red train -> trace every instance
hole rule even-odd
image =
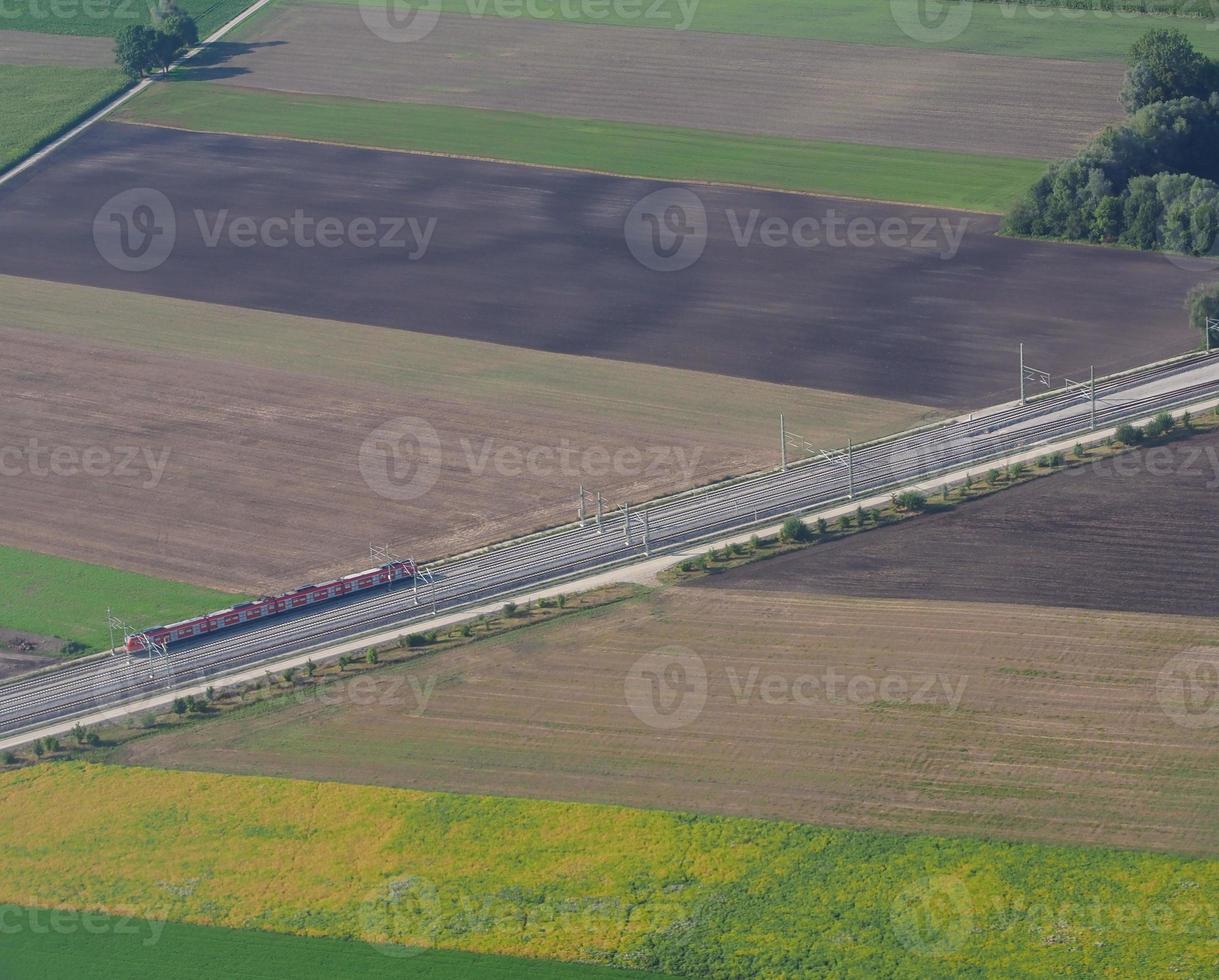
[[[168,644],[209,634],[246,623],[264,619],[338,598],[342,596],[413,578],[416,573],[415,565],[406,561],[397,561],[317,585],[306,585],[286,594],[265,597],[193,619],[145,630],[144,634],[130,637],[125,647],[129,653],[142,652],[146,646],[144,635],[159,643]]]

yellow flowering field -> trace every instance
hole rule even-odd
[[[1145,853],[847,831],[739,818],[705,817],[611,806],[468,796],[275,778],[180,772],[75,763],[52,763],[0,775],[0,902],[32,906],[100,909],[116,914],[291,933],[649,968],[688,976],[965,975],[988,969],[1031,976],[1066,972],[1208,975],[1219,965],[1219,862]]]

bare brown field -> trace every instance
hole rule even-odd
[[[406,101],[777,136],[1046,159],[1066,156],[1122,113],[1117,98],[1124,68],[1117,63],[1089,63],[804,40],[622,27],[611,32],[594,25],[442,15],[436,28],[403,55],[402,46],[373,39],[356,5],[282,4],[260,19],[244,44],[229,45],[224,63],[198,74],[243,87],[390,101]],[[1052,114],[1036,110],[1052,104]]]
[[[698,580],[696,587],[905,598],[955,599],[1219,617],[1219,576],[1214,557],[1219,551],[1219,433],[1210,433],[1066,470],[1061,476],[1033,481],[937,514],[835,541],[739,569],[731,575]]]
[[[347,681],[282,708],[260,708],[130,743],[120,753],[127,763],[659,807],[939,834],[968,834],[1208,853],[1219,851],[1212,813],[1219,798],[1214,729],[1180,727],[1157,701],[1156,682],[1171,657],[1194,644],[1219,645],[1219,624],[1212,620],[974,603],[918,602],[673,588],[619,605]],[[696,671],[665,676],[662,662],[639,659],[678,645],[700,661],[707,677],[705,705],[698,711]],[[658,700],[627,694],[627,676],[650,679],[641,669],[656,670],[667,694]],[[676,727],[654,728],[659,706],[675,708]]]
[[[423,560],[575,518],[576,489],[582,482],[616,500],[636,499],[775,463],[775,413],[784,408],[831,442],[858,428],[880,433],[917,422],[927,411],[915,406],[656,368],[527,351],[368,327],[25,280],[1,279],[0,284],[0,443],[7,447],[0,483],[0,542],[10,545],[245,593],[289,585],[364,562],[368,541],[389,542]],[[360,469],[361,446],[379,427],[400,418],[416,418],[435,432],[442,450],[433,485],[405,500]],[[412,464],[410,440],[402,446],[404,467]],[[53,448],[64,454],[59,470],[51,468]],[[97,454],[89,473],[83,464],[90,449]],[[124,465],[126,446],[139,452]]]
[[[698,184],[692,211],[706,214],[707,228],[694,264],[669,274],[654,270],[645,222],[629,216],[647,197],[673,187],[660,182],[460,159],[103,122],[0,191],[0,238],[23,246],[0,252],[0,273],[389,327],[578,356],[590,356],[965,410],[1012,399],[1019,341],[1033,363],[1076,377],[1094,363],[1100,374],[1178,354],[1196,345],[1181,299],[1205,274],[1180,268],[1157,254],[998,237],[994,216]],[[343,228],[395,216],[436,232],[416,254],[401,236],[396,247],[368,247],[342,234],[331,247],[278,247],[255,234],[252,247],[236,234],[241,222],[262,226],[296,215]],[[170,255],[146,272],[123,271],[121,221],[93,219],[111,202],[139,187],[159,190]],[[884,229],[894,221],[910,237],[892,242],[830,235],[828,227]],[[795,244],[796,231],[807,218],[824,232],[806,247]],[[792,231],[784,247],[765,245],[772,220]]]
[[[0,65],[49,65],[86,68],[110,68],[114,66],[114,40],[108,37],[89,37],[0,30]]]

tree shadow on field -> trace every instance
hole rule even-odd
[[[259,49],[280,46],[289,42],[281,40],[258,42],[236,42],[220,41],[205,45],[200,54],[174,73],[172,77],[183,80],[196,81],[216,80],[234,77],[250,73],[250,69],[240,65],[233,65],[227,63],[253,53]]]

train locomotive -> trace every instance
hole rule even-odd
[[[414,563],[399,560],[323,583],[304,585],[288,593],[265,597],[192,619],[164,626],[153,627],[129,638],[125,646],[128,653],[140,653],[146,650],[145,636],[161,646],[211,634],[247,623],[259,621],[333,600],[348,595],[412,579],[417,575]]]

